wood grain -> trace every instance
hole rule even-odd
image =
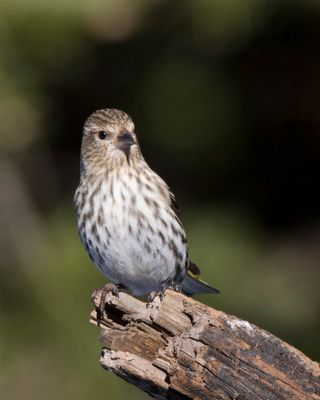
[[[320,400],[320,371],[319,364],[312,361],[299,351],[270,333],[248,322],[209,307],[179,293],[167,290],[162,300],[158,297],[149,305],[125,293],[120,293],[118,297],[108,293],[104,315],[98,321],[96,309],[91,314],[91,322],[101,328],[100,340],[104,345],[100,361],[103,368],[109,370],[158,399],[229,399],[247,400],[251,399],[276,400],[282,399],[287,400]],[[94,303],[98,307],[101,293],[97,291],[93,296]]]

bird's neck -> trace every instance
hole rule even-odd
[[[105,162],[101,162],[89,165],[82,161],[80,170],[81,176],[80,180],[82,181],[100,179],[108,179],[109,176],[113,176],[115,174],[123,174],[138,173],[145,172],[151,169],[141,155],[139,158],[135,157],[130,158],[129,161],[125,159],[105,160]]]

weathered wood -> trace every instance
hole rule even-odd
[[[320,371],[319,364],[312,361],[299,351],[268,332],[250,323],[211,308],[179,293],[167,290],[162,301],[158,297],[149,305],[125,293],[120,293],[118,298],[110,293],[107,297],[106,309],[102,319],[97,320],[97,311],[91,313],[91,322],[101,327],[100,341],[104,344],[100,361],[102,367],[113,372],[127,381],[134,384],[152,396],[161,399],[229,399],[247,400],[251,399],[276,400],[282,399],[287,400],[313,400],[320,399]],[[99,303],[100,291],[93,296],[96,307]]]

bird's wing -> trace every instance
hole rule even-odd
[[[172,209],[179,220],[180,220],[180,210],[174,195],[170,190],[169,194],[170,204],[171,209]]]
[[[198,266],[190,260],[189,261],[187,275],[183,281],[181,285],[182,287],[182,291],[187,295],[192,295],[196,293],[205,293],[218,294],[219,290],[211,286],[205,282],[198,278],[201,272]],[[182,225],[180,219],[180,213],[179,208],[174,195],[171,191],[169,191],[170,207],[174,212],[176,219],[179,223],[182,228]]]
[[[201,271],[199,267],[194,263],[190,260],[189,261],[189,265],[188,270],[190,275],[196,277],[200,275],[201,273]]]
[[[175,198],[174,194],[170,191],[169,190],[169,195],[170,207],[172,210],[174,212],[176,221],[177,221],[182,229],[183,229],[183,227],[180,218],[180,210]]]

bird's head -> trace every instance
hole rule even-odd
[[[108,169],[111,169],[127,165],[142,158],[136,136],[134,130],[134,124],[129,115],[122,111],[115,109],[102,109],[96,111],[88,117],[84,125],[81,153],[81,166],[82,172],[91,172]]]

